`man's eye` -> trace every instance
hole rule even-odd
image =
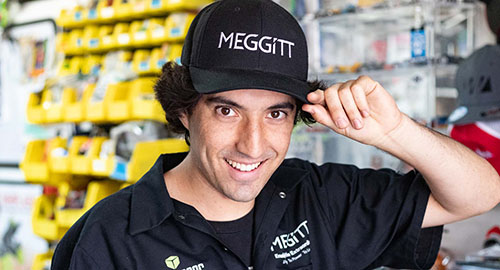
[[[235,113],[231,108],[225,107],[219,107],[217,108],[216,109],[217,113],[224,116],[234,116],[235,114]]]
[[[286,113],[282,111],[272,111],[271,113],[270,111],[269,117],[273,119],[281,119],[285,117],[286,117]]]

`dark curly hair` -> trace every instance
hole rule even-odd
[[[185,140],[189,145],[189,131],[185,128],[180,120],[180,116],[185,113],[189,116],[200,99],[203,96],[194,89],[188,68],[171,61],[163,65],[162,69],[162,73],[154,86],[155,96],[165,112],[166,119],[168,122],[168,128],[173,132],[185,135]],[[297,108],[294,123],[301,121],[309,125],[315,122],[314,118],[308,113],[302,110],[303,102],[295,98]],[[326,87],[324,83],[318,80],[309,82],[310,92],[320,89],[324,90]]]

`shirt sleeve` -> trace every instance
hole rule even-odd
[[[61,240],[57,245],[54,254],[52,258],[51,266],[51,270],[65,270],[69,268],[75,247],[77,244],[86,221],[89,213],[87,212],[69,229]]]
[[[421,175],[415,171],[402,175],[390,170],[359,169],[353,166],[333,164],[327,164],[316,168],[322,186],[326,188],[328,208],[334,231],[338,259],[342,269],[371,269],[381,266],[387,266],[395,268],[428,269],[433,265],[439,249],[442,232],[442,226],[425,229],[421,228],[430,192],[429,188]]]

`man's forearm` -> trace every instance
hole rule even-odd
[[[446,211],[459,219],[479,214],[493,208],[500,200],[500,177],[491,165],[485,160],[461,144],[450,138],[416,123],[405,115],[399,128],[391,132],[384,142],[377,147],[398,157],[417,169],[425,177],[434,198]]]

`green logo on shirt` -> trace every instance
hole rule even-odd
[[[171,269],[172,269],[176,270],[180,263],[180,260],[178,256],[169,256],[165,261],[166,266]]]

